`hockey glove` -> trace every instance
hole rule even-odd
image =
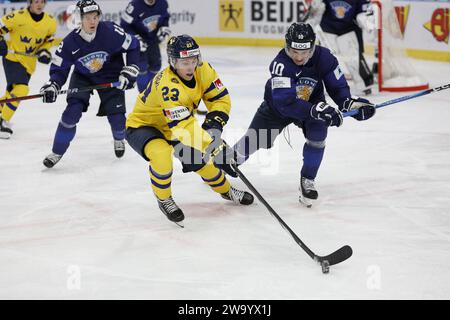
[[[213,139],[220,138],[223,128],[226,124],[229,118],[227,114],[223,112],[219,111],[214,111],[207,113],[207,114],[203,123],[202,126],[203,129],[208,132],[208,133]]]
[[[8,53],[8,49],[6,41],[1,37],[0,38],[0,56],[6,56]]]
[[[366,11],[360,13],[356,15],[356,19],[355,19],[358,26],[363,30],[370,34],[371,33],[376,29],[376,22],[374,12],[371,4],[369,6]]]
[[[45,64],[49,64],[51,61],[51,54],[48,50],[44,49],[37,51],[36,55],[39,62]]]
[[[343,117],[341,111],[337,107],[329,105],[324,102],[319,102],[312,106],[310,110],[310,114],[313,119],[325,121],[328,126],[334,126],[338,127],[342,125],[343,121]]]
[[[139,74],[139,68],[135,65],[130,65],[128,66],[124,66],[121,71],[120,74],[119,79],[118,79],[120,83],[118,87],[116,87],[120,90],[125,90],[133,88],[135,85],[137,77]]]
[[[137,38],[140,44],[140,52],[143,53],[147,51],[148,46],[147,44],[140,35],[135,35],[135,38]]]
[[[46,82],[42,88],[40,89],[40,93],[44,95],[42,97],[44,103],[52,103],[56,101],[60,88],[58,84],[51,80],[47,82]]]
[[[236,152],[226,144],[226,142],[221,139],[215,141],[210,145],[214,148],[210,151],[208,151],[209,147],[208,146],[207,152],[209,152],[208,157],[211,157],[213,162],[216,167],[224,171],[229,175],[233,177],[238,177],[237,173],[233,168],[231,164],[236,162]],[[205,162],[207,162],[207,158]]]
[[[358,110],[358,113],[352,117],[359,121],[363,121],[368,119],[375,115],[376,111],[375,106],[366,99],[355,96],[350,97],[345,100],[341,109],[342,112],[346,112],[354,110]]]
[[[168,27],[164,26],[163,26],[161,27],[160,27],[157,33],[157,36],[159,40],[159,42],[162,42],[171,35],[171,31]]]

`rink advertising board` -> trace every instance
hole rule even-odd
[[[304,1],[286,0],[188,0],[169,0],[169,9],[171,14],[170,26],[174,34],[187,33],[197,38],[200,44],[271,46],[282,46],[285,31],[291,23],[305,20],[307,11]],[[449,28],[450,22],[450,0],[404,0],[394,2],[403,37],[400,41],[402,46],[408,49],[408,53],[417,57],[431,59],[450,60]],[[74,4],[73,0],[47,3],[47,10],[55,16],[58,22],[58,37],[64,37],[69,31],[68,22],[71,18],[66,8]],[[128,1],[122,0],[98,0],[103,12],[103,19],[109,21],[120,22],[120,12],[125,9]],[[24,3],[0,4],[0,13],[3,15],[12,10],[23,7]]]
[[[393,1],[403,37],[401,41],[403,47],[407,49],[408,54],[420,58],[433,59],[450,61],[450,46],[449,42],[450,24],[450,0],[430,1],[432,0],[413,0],[405,1]]]

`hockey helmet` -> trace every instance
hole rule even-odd
[[[293,23],[288,29],[285,36],[286,43],[286,47],[298,50],[306,50],[313,49],[315,44],[316,36],[313,29],[311,25],[306,23]]]
[[[174,36],[170,38],[167,44],[167,52],[169,63],[175,69],[175,65],[178,59],[181,59],[193,57],[197,57],[199,65],[201,62],[201,57],[199,45],[197,43],[191,36],[185,34],[177,36]]]
[[[99,5],[93,0],[79,0],[76,5],[77,10],[80,17],[80,18],[84,15],[88,13],[94,12],[98,12],[99,16],[102,13]]]

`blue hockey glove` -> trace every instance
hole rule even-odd
[[[133,88],[135,85],[137,77],[139,74],[139,68],[135,65],[129,65],[123,67],[120,73],[119,79],[118,79],[120,83],[118,87],[116,87],[120,90],[125,90]]]
[[[160,27],[157,33],[157,36],[159,40],[159,42],[163,42],[164,40],[170,36],[171,32],[171,31],[168,27],[164,26],[163,26],[161,27]]]
[[[354,110],[358,110],[358,113],[352,117],[359,121],[367,120],[376,114],[376,110],[375,106],[366,99],[355,96],[350,97],[345,100],[341,109],[342,112],[346,112]]]
[[[51,54],[48,50],[44,49],[37,51],[36,55],[39,62],[44,64],[48,64],[51,62],[51,58],[52,58]]]
[[[8,49],[6,41],[1,37],[0,38],[0,56],[6,56],[8,53]]]
[[[319,102],[311,107],[310,112],[311,117],[317,120],[321,120],[326,122],[328,126],[336,126],[338,127],[342,125],[343,121],[343,117],[341,111],[337,107],[329,105],[324,102]]]
[[[52,103],[56,101],[60,88],[58,84],[55,82],[50,80],[44,84],[40,90],[40,93],[44,95],[43,96],[42,98],[44,103]]]
[[[207,114],[203,123],[202,126],[203,129],[208,132],[208,133],[213,139],[220,138],[223,128],[226,124],[229,118],[229,117],[226,113],[219,111],[214,111],[207,113]]]

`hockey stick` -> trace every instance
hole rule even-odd
[[[351,257],[353,252],[351,247],[347,245],[344,246],[332,253],[326,256],[319,256],[314,253],[292,230],[282,219],[255,188],[240,170],[237,166],[235,162],[232,162],[231,165],[239,177],[245,184],[256,196],[262,204],[266,207],[273,217],[275,217],[281,225],[292,237],[295,241],[312,259],[320,264],[322,268],[323,273],[329,273],[329,266],[337,264],[346,260]]]
[[[39,56],[35,54],[21,52],[17,52],[12,50],[8,50],[8,53],[18,55],[27,57],[36,58],[36,59],[40,57]],[[51,61],[52,64],[54,60],[54,59],[52,56]]]
[[[419,92],[415,94],[403,96],[401,97],[386,101],[382,103],[375,105],[375,108],[380,108],[384,107],[401,102],[412,99],[429,94],[435,92],[441,91],[450,88],[450,84],[446,84],[438,87],[432,88]],[[346,117],[356,115],[358,112],[358,110],[354,110],[347,112],[343,113],[343,116]]]
[[[99,84],[97,85],[79,88],[73,88],[59,91],[58,94],[72,94],[76,93],[89,91],[103,89],[107,88],[118,87],[120,84],[120,82],[115,82],[111,83]],[[40,93],[40,94],[31,95],[19,97],[10,98],[2,100],[0,100],[0,104],[8,103],[12,102],[17,101],[29,100],[42,97],[44,95]]]
[[[18,55],[29,57],[36,58],[38,58],[38,55],[29,53],[21,52],[17,52],[12,50],[8,50],[8,53]]]

